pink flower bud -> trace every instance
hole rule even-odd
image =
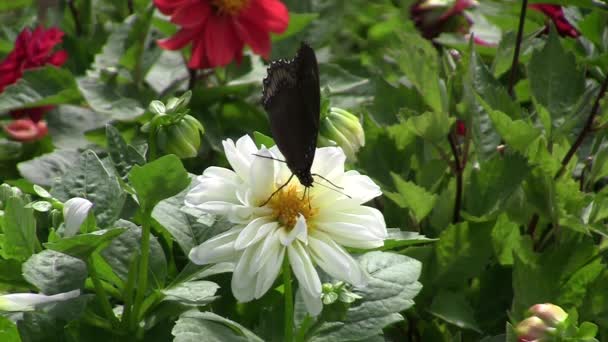
[[[544,321],[538,317],[532,316],[518,323],[515,329],[518,337],[518,342],[540,342],[543,337],[545,337],[548,331],[555,328],[548,328]]]
[[[533,306],[528,311],[533,315],[543,320],[548,326],[553,327],[558,325],[567,319],[568,315],[562,308],[556,305],[549,303],[543,304],[537,304]]]

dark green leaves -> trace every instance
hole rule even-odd
[[[202,340],[212,342],[239,341],[262,342],[262,340],[244,327],[237,323],[210,312],[200,312],[196,309],[183,313],[177,321],[172,331],[173,336],[175,336],[174,342],[193,342]]]
[[[166,198],[174,196],[188,186],[190,179],[179,158],[174,155],[167,155],[143,166],[134,166],[129,175],[129,179],[139,198],[140,204],[144,211],[151,211],[157,203]]]
[[[38,243],[36,235],[36,224],[34,216],[33,209],[25,207],[26,203],[24,198],[17,196],[10,196],[5,203],[5,211],[4,216],[0,222],[0,226],[3,233],[0,253],[6,258],[11,258],[23,261],[35,253]]]
[[[23,273],[26,280],[44,293],[50,295],[82,288],[87,275],[87,268],[85,262],[81,260],[62,253],[50,250],[46,250],[31,257],[27,262],[23,264]]]

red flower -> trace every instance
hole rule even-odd
[[[474,0],[455,0],[452,6],[446,2],[439,2],[431,0],[419,0],[412,5],[410,9],[410,14],[412,19],[424,38],[428,39],[432,39],[438,36],[443,32],[455,32],[468,33],[472,22],[463,12],[467,9],[476,6],[477,2]]]
[[[24,70],[40,67],[48,64],[58,66],[63,65],[68,57],[66,51],[53,51],[55,46],[62,41],[63,32],[56,28],[51,28],[46,30],[40,26],[33,31],[26,27],[19,35],[16,40],[14,49],[9,54],[0,64],[0,92],[21,78]],[[22,118],[28,118],[36,122],[40,121],[45,112],[53,108],[52,106],[41,107],[15,110],[10,113],[15,119]],[[21,127],[22,123],[17,125],[15,121],[15,127]],[[44,131],[44,135],[47,132],[45,123]],[[23,139],[16,138],[18,141]]]
[[[456,134],[460,136],[466,136],[467,130],[467,128],[465,122],[462,120],[457,120],[456,123]]]
[[[546,4],[533,4],[528,7],[543,13],[553,21],[558,31],[561,36],[568,36],[573,38],[577,38],[580,34],[573,25],[568,22],[564,15],[562,7],[558,5]]]
[[[45,121],[41,121],[35,122],[30,119],[19,119],[11,122],[4,127],[5,132],[12,138],[15,140],[23,142],[32,142],[40,139],[44,137],[48,132],[47,125]]]
[[[192,54],[187,67],[194,69],[208,68],[227,65],[235,59],[238,63],[242,59],[244,44],[250,45],[254,53],[267,58],[271,49],[270,32],[281,33],[285,31],[288,25],[289,17],[288,11],[284,4],[277,0],[154,0],[155,4],[162,13],[171,16],[171,21],[182,28],[172,37],[158,41],[162,48],[170,50],[178,50],[192,42]]]

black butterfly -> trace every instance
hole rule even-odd
[[[267,76],[263,81],[263,92],[262,103],[269,116],[272,135],[277,146],[285,158],[286,163],[292,174],[285,184],[278,188],[263,205],[267,203],[272,196],[288,184],[295,175],[307,190],[314,182],[313,176],[317,176],[325,180],[339,189],[342,189],[320,175],[311,173],[311,167],[314,159],[319,128],[321,99],[320,98],[319,73],[315,51],[303,41],[294,59],[273,61],[267,71]]]

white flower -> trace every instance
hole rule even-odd
[[[303,187],[296,178],[264,205],[274,191],[287,181],[291,173],[284,163],[260,157],[253,154],[270,156],[283,161],[283,156],[276,147],[259,150],[249,136],[243,136],[235,143],[229,139],[223,142],[226,157],[234,170],[210,166],[198,179],[199,184],[187,194],[185,202],[188,206],[226,217],[234,226],[229,230],[192,249],[188,257],[197,264],[236,262],[232,280],[232,291],[237,300],[244,302],[259,298],[267,292],[279,274],[285,254],[298,281],[301,292],[309,312],[315,316],[322,311],[321,294],[321,283],[315,265],[333,277],[360,287],[366,283],[366,275],[352,256],[347,253],[343,247],[366,249],[383,246],[387,233],[383,216],[377,209],[361,205],[381,194],[380,188],[368,177],[360,174],[356,171],[344,171],[345,154],[337,147],[317,148],[312,170],[342,188],[351,198],[330,189],[331,185],[318,178],[305,196]]]
[[[63,301],[78,297],[81,294],[79,289],[67,292],[53,295],[48,295],[29,293],[17,293],[2,295],[0,295],[0,311],[33,311],[37,305],[59,301]]]
[[[64,203],[63,214],[65,222],[65,226],[64,235],[66,237],[74,236],[79,231],[80,227],[87,217],[89,212],[93,205],[91,202],[86,199],[78,197],[70,199]]]

